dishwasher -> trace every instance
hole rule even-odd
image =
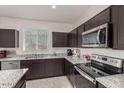
[[[20,61],[16,61],[18,60],[14,61],[16,60],[12,61],[1,61],[1,70],[5,70],[14,69],[20,69]]]

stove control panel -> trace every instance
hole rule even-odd
[[[123,60],[118,58],[110,57],[101,55],[93,54],[91,58],[91,60],[92,60],[106,64],[114,66],[120,68],[122,68],[122,64]]]

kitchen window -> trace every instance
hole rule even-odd
[[[47,40],[48,36],[48,31],[46,30],[39,29],[41,30],[37,29],[28,29],[23,31],[23,37],[24,35],[23,40],[23,50],[26,51],[34,50],[47,49],[47,44],[48,38]]]

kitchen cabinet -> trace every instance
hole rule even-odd
[[[85,23],[85,31],[86,31],[93,28],[106,23],[110,22],[110,8],[108,8],[106,9],[100,13],[98,14],[94,17],[89,20]]]
[[[124,28],[124,25],[123,27],[124,21],[124,6],[120,5],[115,5],[110,7],[111,11],[111,21],[110,22],[112,27],[110,28],[112,28],[112,32],[113,32],[111,36],[113,45],[113,47],[111,48],[116,49],[122,49],[123,51],[124,47],[124,41],[123,43],[124,37],[124,30],[123,32]]]
[[[113,33],[111,37],[112,39],[112,43],[114,44],[112,44],[114,49],[117,49],[118,47],[118,28],[117,30],[118,26],[118,7],[120,6],[114,6],[110,7],[111,9],[111,17],[112,31]]]
[[[78,41],[77,39],[78,43],[79,44],[77,44],[80,49],[82,46],[82,34],[84,31],[84,24],[83,24],[77,28],[78,30],[77,34],[78,32],[78,37],[77,35],[78,39]]]
[[[38,60],[27,60],[21,61],[21,68],[29,68],[28,73],[27,71],[26,78],[27,80],[36,79],[48,77],[51,77],[64,75],[64,59],[42,59]]]
[[[111,9],[112,14],[111,17],[112,17],[111,22],[113,26],[113,48],[116,49],[124,49],[124,41],[123,43],[124,37],[124,25],[123,27],[124,21],[124,6],[120,6],[122,5],[118,6],[112,6]]]
[[[26,79],[28,80],[32,79],[36,79],[45,77],[45,60],[25,60],[21,61],[21,68],[28,68],[29,69],[26,75]]]
[[[118,37],[117,35],[118,39],[118,48],[120,49],[124,49],[124,24],[123,26],[124,22],[124,6],[119,6],[118,9],[118,35],[117,33]]]
[[[78,45],[77,41],[78,37],[77,32],[77,28],[73,30],[68,34],[68,46],[71,47],[77,47],[77,43]]]
[[[74,88],[75,84],[75,69],[73,64],[66,60],[65,61],[65,75],[67,75],[67,77]]]
[[[50,77],[53,76],[51,77],[56,76],[60,76],[64,75],[64,59],[49,59],[51,60],[47,59],[46,58],[45,66],[46,64],[45,69],[47,78],[48,77]]]
[[[0,48],[18,48],[19,46],[19,31],[12,29],[0,29]]]
[[[65,69],[65,74],[69,79],[70,69],[70,62],[65,59],[65,67],[64,65]]]
[[[55,47],[67,47],[68,42],[67,41],[67,37],[68,33],[60,32],[52,32],[52,46]]]

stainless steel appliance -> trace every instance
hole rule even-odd
[[[104,24],[89,30],[82,33],[82,47],[109,47],[110,46],[109,43],[110,45],[109,38],[110,32],[109,28],[110,24],[106,23],[107,24]]]
[[[14,61],[1,61],[1,70],[5,70],[14,69],[20,69],[20,61],[16,60],[12,60]]]
[[[74,86],[79,87],[97,87],[97,85],[96,78],[99,77],[110,75],[123,73],[123,65],[122,67],[123,60],[121,59],[110,57],[101,55],[93,54],[91,58],[91,63],[83,63],[77,64],[76,63],[75,68],[77,72],[77,74],[75,76],[75,81],[76,83],[75,82],[76,85]]]

